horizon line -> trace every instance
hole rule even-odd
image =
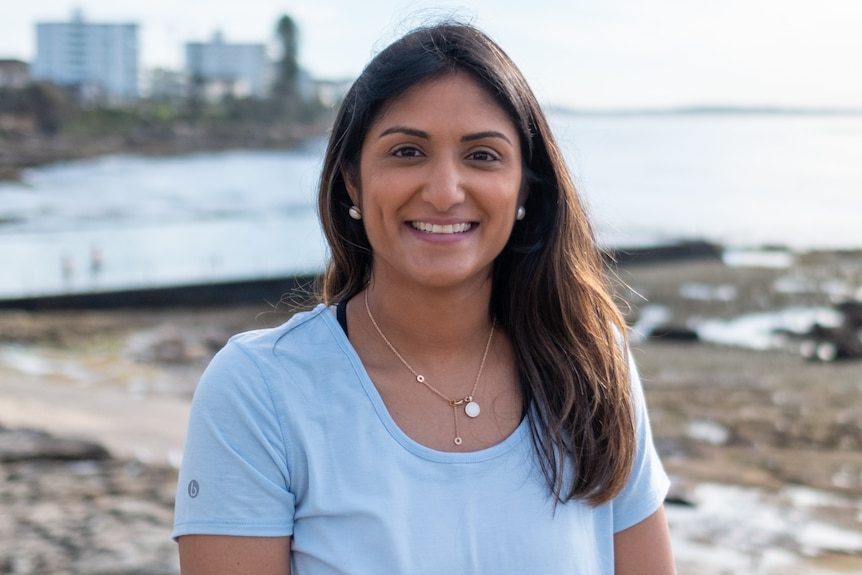
[[[862,108],[818,106],[745,105],[698,105],[626,107],[604,109],[600,108],[583,108],[557,104],[549,104],[544,107],[550,112],[574,115],[616,116],[635,115],[804,115],[862,115]]]

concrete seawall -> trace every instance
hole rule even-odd
[[[0,300],[0,309],[13,309],[31,311],[40,311],[74,309],[86,309],[101,310],[131,308],[203,307],[208,306],[266,303],[274,306],[284,299],[289,298],[303,299],[313,292],[316,276],[288,276],[278,278],[256,279],[200,284],[81,293],[55,294]]]

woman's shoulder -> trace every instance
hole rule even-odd
[[[327,307],[321,304],[310,310],[298,312],[278,326],[245,331],[232,336],[210,361],[208,371],[231,366],[235,369],[246,369],[255,365],[264,370],[284,361],[286,357],[297,359],[319,355],[323,350],[338,348],[338,324]]]
[[[321,337],[327,334],[331,337],[332,331],[330,323],[335,318],[327,318],[331,313],[325,305],[319,304],[312,309],[297,312],[278,326],[264,328],[246,331],[238,333],[229,338],[225,348],[236,347],[248,350],[257,349],[277,348],[282,346],[308,342],[310,337]]]
[[[339,325],[326,306],[319,305],[311,310],[298,312],[279,326],[243,332],[235,335],[217,352],[205,369],[199,386],[216,388],[224,392],[225,388],[249,390],[258,386],[252,382],[264,385],[290,380],[303,379],[302,374],[315,372],[322,365],[331,364],[343,351],[338,335]]]

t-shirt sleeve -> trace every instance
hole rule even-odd
[[[652,515],[662,505],[669,488],[670,482],[658,456],[653,441],[642,384],[633,358],[629,354],[629,365],[630,379],[637,429],[637,447],[635,459],[628,482],[613,503],[614,532],[619,532],[640,522]]]
[[[257,536],[287,536],[292,534],[295,500],[290,490],[290,479],[283,427],[273,399],[271,383],[264,372],[241,345],[232,340],[216,355],[203,374],[193,398],[184,455],[178,479],[173,537],[190,534]]]

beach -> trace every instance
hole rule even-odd
[[[803,340],[776,328],[782,318],[800,322],[805,310],[820,310],[821,316],[845,299],[862,295],[862,251],[787,253],[784,261],[773,252],[738,254],[734,265],[715,257],[619,265],[616,285],[631,324],[633,350],[644,384],[656,443],[673,483],[667,507],[680,574],[812,574],[862,571],[862,407],[858,400],[862,379],[861,359],[805,359]],[[170,539],[173,496],[191,395],[202,369],[233,332],[281,324],[292,310],[263,304],[219,308],[28,312],[0,311],[0,474],[0,497],[5,511],[0,521],[0,571],[7,573],[178,573],[176,546]],[[764,324],[778,334],[771,339],[761,339]],[[754,328],[742,318],[760,317]],[[22,436],[31,456],[22,456]]]

